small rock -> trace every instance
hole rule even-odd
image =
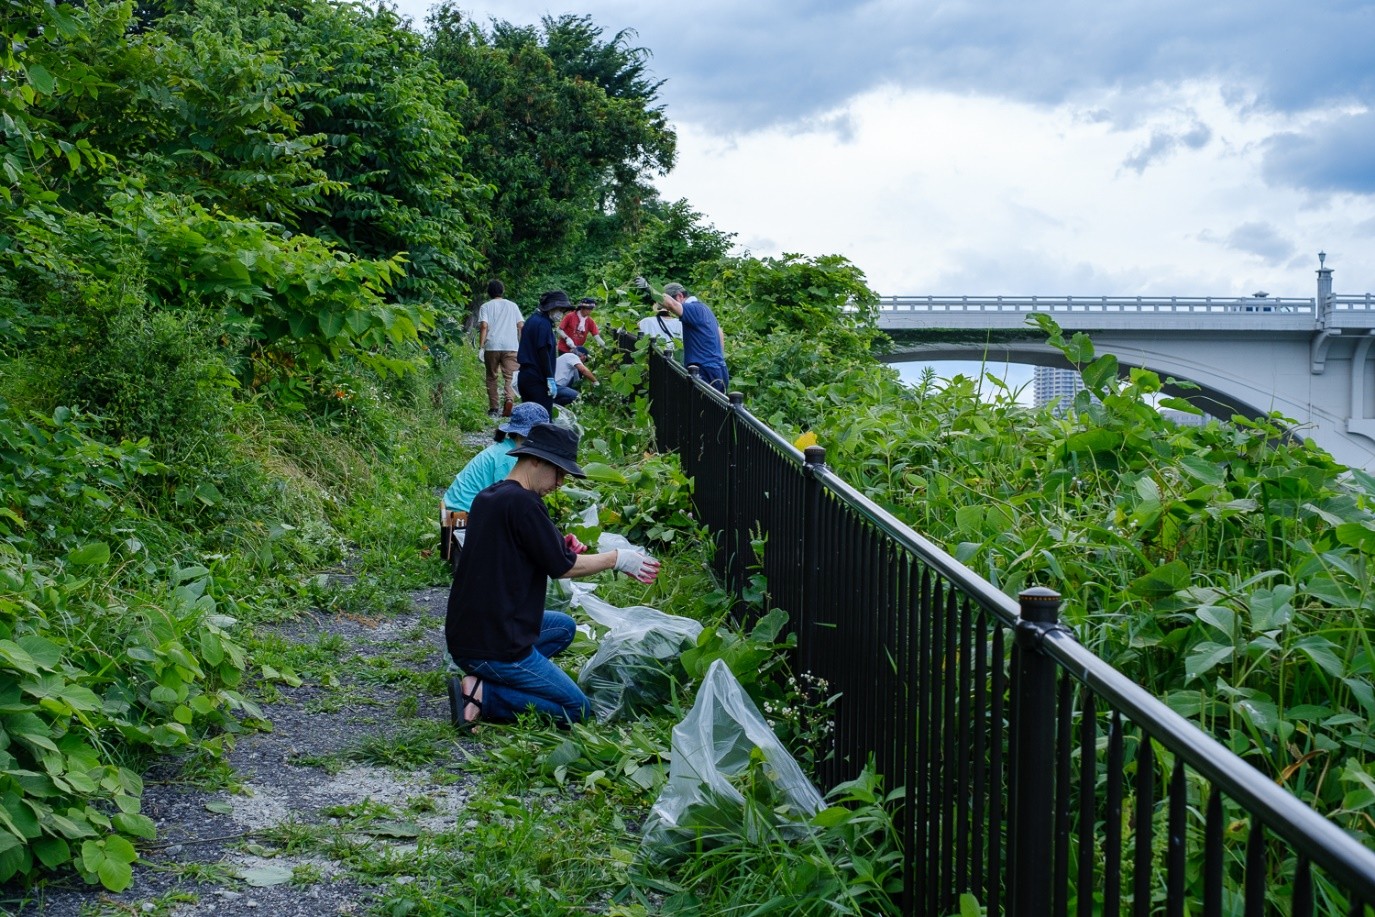
[[[164,848],[164,853],[170,856],[173,856],[181,853],[184,848],[182,844],[175,844]]]
[[[233,900],[242,897],[242,893],[237,892],[227,889],[221,889],[216,892],[221,897],[229,900]]]

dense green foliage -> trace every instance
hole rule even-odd
[[[496,22],[488,34],[448,2],[431,13],[430,52],[444,74],[469,88],[455,95],[454,105],[471,138],[465,163],[492,191],[492,227],[482,246],[489,262],[506,278],[509,288],[562,272],[571,255],[590,239],[604,246],[640,228],[640,203],[658,199],[647,179],[673,165],[676,139],[661,109],[653,105],[660,84],[647,77],[647,50],[631,45],[633,33],[622,30],[607,40],[587,16],[546,17],[540,29]],[[565,277],[562,285],[577,288]]]

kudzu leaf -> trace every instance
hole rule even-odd
[[[0,639],[0,660],[17,670],[35,676],[39,674],[38,668],[32,656],[15,642],[7,639]]]
[[[229,815],[233,813],[233,808],[229,803],[220,801],[213,801],[205,804],[205,810],[219,814]]]
[[[69,861],[71,857],[71,850],[66,841],[57,837],[42,837],[34,841],[32,845],[35,856],[48,868],[54,868]]]
[[[119,892],[128,887],[132,880],[132,870],[130,864],[107,857],[101,864],[98,870],[98,876],[102,885],[111,892]]]
[[[108,561],[111,553],[108,545],[100,541],[94,541],[81,546],[70,553],[67,557],[68,562],[74,565],[102,565]]]
[[[115,815],[112,820],[114,827],[126,834],[150,840],[155,839],[157,834],[155,823],[149,817],[139,814],[131,814],[122,812]]]

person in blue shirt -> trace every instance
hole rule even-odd
[[[559,392],[555,380],[558,351],[555,330],[564,314],[571,310],[571,303],[564,291],[554,290],[542,294],[537,312],[527,319],[522,329],[517,354],[518,369],[517,386],[522,401],[540,404],[552,414],[555,398]]]
[[[505,479],[516,464],[517,457],[510,454],[528,436],[534,424],[551,422],[549,412],[541,405],[527,402],[515,406],[509,419],[497,428],[499,438],[476,455],[460,470],[444,494],[443,500],[446,511],[467,514],[477,493],[489,486]]]
[[[654,297],[667,310],[682,320],[683,364],[689,366],[696,365],[703,381],[725,394],[730,383],[724,357],[724,335],[711,309],[679,283],[668,283],[660,297]],[[652,289],[643,278],[636,278],[636,286],[654,296]]]

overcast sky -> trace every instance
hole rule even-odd
[[[658,183],[666,199],[684,198],[753,255],[842,254],[857,263],[880,294],[1055,295],[1313,295],[1318,250],[1326,250],[1337,293],[1375,292],[1375,2],[1368,0],[1120,0],[1110,3],[1009,0],[765,0],[648,4],[626,0],[584,0],[576,6],[549,0],[458,3],[481,23],[492,17],[523,24],[566,12],[588,14],[610,36],[632,28],[662,86],[661,99],[679,137],[679,164]],[[398,7],[422,29],[428,0],[405,0]]]

